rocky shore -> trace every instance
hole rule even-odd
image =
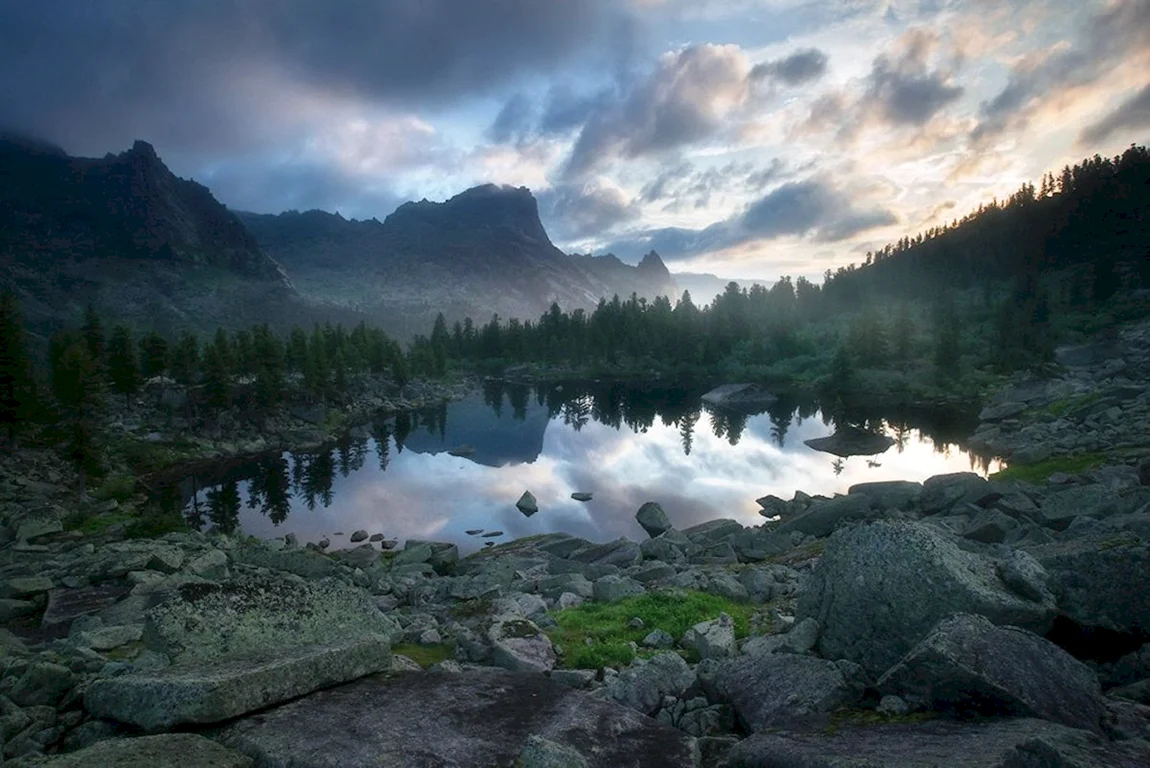
[[[1050,379],[1015,383],[987,406],[975,442],[1042,476],[1038,483],[958,473],[912,482],[865,483],[840,496],[762,497],[763,524],[751,528],[727,519],[676,531],[656,502],[634,513],[648,540],[597,543],[558,533],[514,541],[463,558],[453,544],[412,540],[393,552],[372,541],[332,553],[295,541],[190,533],[127,539],[124,525],[87,532],[70,524],[77,503],[67,471],[29,453],[4,457],[0,497],[0,760],[6,766],[415,766],[830,768],[957,766],[1107,768],[1150,765],[1150,483],[1148,456],[1150,325],[1143,322],[1100,345],[1059,351],[1065,370]],[[222,427],[203,450],[251,452],[240,425]],[[300,413],[265,434],[296,440]],[[146,420],[121,426],[134,436],[156,427]],[[684,610],[719,606],[682,624]]]
[[[678,532],[654,503],[637,513],[650,539],[597,544],[559,533],[515,541],[462,559],[454,545],[410,540],[395,554],[369,544],[329,554],[288,541],[187,533],[137,540],[67,531],[50,511],[9,510],[0,568],[4,630],[0,635],[0,735],[7,766],[283,765],[760,766],[1140,766],[1150,763],[1150,543],[1150,489],[1129,476],[1097,471],[1056,487],[989,481],[969,473],[934,477],[923,483],[868,483],[837,498],[761,499],[768,520],[756,528],[721,519]],[[557,612],[585,603],[612,605],[644,594],[704,594],[749,607],[751,634],[740,638],[730,614],[711,615],[677,636],[658,626],[645,626],[633,661],[598,669],[571,668],[570,651],[553,640]],[[425,668],[411,659],[423,649],[441,649],[448,657]]]

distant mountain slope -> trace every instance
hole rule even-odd
[[[46,329],[75,319],[86,302],[95,302],[104,313],[162,329],[239,325],[269,319],[268,312],[280,311],[297,296],[283,270],[259,246],[237,217],[216,200],[205,186],[173,176],[149,144],[138,140],[129,151],[99,159],[70,157],[60,149],[40,142],[0,136],[0,283],[19,293],[29,321]]]
[[[263,247],[284,265],[300,292],[312,300],[365,312],[396,333],[427,332],[436,313],[442,310],[450,321],[468,316],[485,323],[494,312],[505,318],[536,319],[555,301],[566,310],[595,307],[600,298],[635,293],[648,297],[675,292],[672,279],[657,255],[649,256],[640,267],[630,267],[611,257],[568,256],[552,244],[539,218],[536,200],[528,189],[487,185],[470,189],[442,203],[423,201],[403,204],[382,223],[377,220],[357,221],[318,211],[266,215],[241,213],[240,217]]]
[[[709,305],[714,298],[722,293],[730,282],[736,282],[741,288],[748,289],[755,285],[761,285],[766,288],[771,288],[772,282],[745,278],[726,278],[707,273],[695,273],[677,272],[672,274],[673,279],[681,290],[690,292],[693,303],[699,306]]]

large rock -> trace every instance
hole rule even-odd
[[[967,503],[973,503],[984,497],[990,489],[990,485],[985,479],[974,473],[968,472],[960,472],[929,477],[923,484],[923,490],[917,501],[917,508],[925,515],[941,514]]]
[[[806,512],[782,523],[775,529],[778,534],[787,535],[796,532],[820,538],[829,536],[842,521],[867,519],[872,516],[871,496],[863,494],[850,494],[823,501],[815,501]]]
[[[181,733],[106,740],[72,753],[51,758],[38,765],[44,768],[251,768],[253,761],[246,756],[198,735]]]
[[[673,653],[660,653],[648,659],[635,659],[631,665],[609,680],[606,689],[607,696],[617,702],[644,714],[651,715],[657,711],[665,696],[676,697],[688,689],[696,680],[695,674],[680,655]]]
[[[41,628],[50,636],[66,636],[73,621],[78,617],[100,613],[128,595],[133,587],[122,582],[110,581],[91,587],[53,589],[48,594],[48,604],[41,621]]]
[[[624,568],[639,564],[643,557],[640,547],[637,543],[622,537],[611,542],[594,546],[584,550],[573,556],[574,561],[581,563]]]
[[[838,532],[831,537],[824,555],[800,588],[796,617],[815,617],[821,628],[817,649],[824,657],[850,660],[862,665],[874,677],[883,673],[929,633],[940,620],[955,613],[978,613],[998,624],[1010,624],[1045,633],[1053,617],[1053,605],[1014,594],[1002,582],[992,561],[963,551],[932,526],[908,522],[879,522]]]
[[[1030,552],[1050,575],[1054,582],[1059,612],[1081,625],[1131,633],[1150,634],[1150,590],[1146,589],[1145,579],[1136,575],[1150,573],[1150,543],[1130,532],[1089,534],[1032,548]]]
[[[684,634],[681,644],[686,649],[695,651],[701,659],[732,657],[738,652],[736,643],[734,621],[728,614],[722,612],[717,619],[697,623]]]
[[[982,616],[959,614],[944,620],[914,649],[877,682],[881,692],[938,709],[962,714],[1031,716],[1086,730],[1099,730],[1105,709],[1096,673],[1057,646],[1034,634],[1015,627],[997,627]]]
[[[715,683],[721,696],[731,704],[740,720],[748,730],[755,732],[801,724],[857,702],[865,687],[865,677],[859,667],[845,662],[837,663],[808,656],[789,654],[760,653],[740,656],[725,663],[716,676]]]
[[[538,512],[538,507],[536,499],[530,491],[525,491],[516,503],[516,508],[528,518]]]
[[[85,694],[85,707],[95,716],[130,724],[148,731],[166,730],[178,725],[216,723],[324,688],[388,669],[390,665],[390,643],[382,637],[367,637],[340,643],[294,647],[260,657],[249,657],[199,664],[182,664],[147,674],[130,674],[94,681]]]
[[[334,575],[339,569],[337,563],[330,557],[318,551],[309,549],[288,549],[274,550],[260,543],[236,548],[231,554],[233,562],[292,573],[307,579],[317,579]]]
[[[681,532],[693,543],[701,547],[707,547],[729,539],[743,532],[745,528],[738,520],[722,518],[702,523],[685,529]]]
[[[488,639],[492,646],[492,659],[495,666],[518,672],[547,672],[554,668],[557,658],[553,645],[549,637],[541,631],[539,627],[526,618],[508,616],[494,622],[488,632]]]
[[[593,584],[593,597],[596,602],[613,602],[642,594],[646,591],[642,584],[635,580],[628,577],[617,575],[608,575],[596,580]]]
[[[532,734],[581,753],[590,768],[684,768],[695,765],[692,740],[685,734],[611,702],[600,700],[538,675],[489,669],[470,669],[456,674],[412,674],[391,679],[373,677],[325,691],[241,720],[222,729],[213,736],[226,745],[253,757],[259,765],[311,768],[370,765],[400,768],[512,766]]]
[[[640,507],[635,516],[637,521],[651,539],[656,537],[672,528],[671,522],[660,505],[655,502],[646,502]]]
[[[1094,734],[1035,719],[1001,719],[968,723],[943,718],[921,723],[873,723],[845,724],[828,733],[822,730],[805,733],[757,733],[737,744],[728,754],[726,768],[939,768],[1141,768],[1150,763],[1150,746],[1143,740],[1107,743]]]
[[[148,610],[143,638],[149,647],[182,662],[201,662],[244,656],[266,657],[286,648],[371,636],[380,636],[396,640],[401,634],[399,627],[379,610],[367,592],[334,579],[325,579],[314,582],[296,582],[272,578],[235,579],[221,584],[186,584],[179,588],[177,597]]]
[[[905,508],[918,498],[924,488],[922,483],[907,481],[879,481],[855,484],[848,488],[848,495],[863,495],[870,498],[872,505],[876,508],[885,510]]]
[[[821,438],[809,439],[803,442],[810,448],[845,458],[858,455],[874,455],[883,453],[897,442],[888,436],[864,430],[851,426],[847,426],[837,430],[833,435]]]
[[[1101,518],[1132,513],[1150,504],[1150,491],[1143,488],[1132,488],[1117,492],[1105,485],[1089,485],[1069,488],[1052,493],[1043,498],[1037,513],[1033,515],[1035,521],[1055,530],[1065,530],[1079,517]]]

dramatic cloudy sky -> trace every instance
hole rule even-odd
[[[97,155],[123,150],[136,138],[148,139],[176,172],[207,184],[229,207],[266,212],[312,208],[381,219],[404,199],[441,199],[487,181],[532,187],[553,240],[568,250],[614,251],[631,262],[653,246],[677,269],[770,279],[783,274],[814,276],[863,256],[866,250],[943,221],[1088,153],[1113,154],[1150,134],[1150,0],[203,0],[177,3],[152,0],[0,0],[0,124],[49,139],[75,154]]]

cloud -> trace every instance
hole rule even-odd
[[[938,38],[932,33],[918,28],[907,34],[901,43],[903,49],[900,55],[893,57],[884,54],[875,59],[868,81],[868,90],[863,102],[876,106],[887,121],[897,124],[925,125],[942,109],[960,97],[965,89],[953,83],[953,72],[941,68],[935,69],[930,68],[930,60],[938,44]]]
[[[385,185],[365,185],[362,179],[346,174],[330,164],[307,161],[278,163],[257,161],[218,164],[196,180],[210,187],[214,195],[231,209],[261,213],[279,213],[286,210],[321,210],[341,213],[350,218],[384,218],[403,202],[403,198]]]
[[[462,0],[355,0],[334,4],[321,0],[206,0],[194,3],[160,3],[147,0],[121,0],[115,3],[76,3],[69,0],[38,0],[34,3],[3,0],[5,24],[0,25],[0,101],[12,126],[61,142],[72,151],[102,152],[145,136],[165,151],[246,141],[259,146],[266,131],[308,105],[294,103],[310,94],[396,106],[444,105],[461,96],[484,92],[531,73],[546,74],[609,46],[612,58],[628,50],[632,26],[626,9],[609,0],[555,0],[546,3]]]
[[[639,215],[638,207],[618,188],[599,181],[566,185],[542,192],[538,196],[542,216],[548,224],[548,231],[559,241],[575,241],[604,236],[607,231],[619,224],[635,220]]]
[[[1024,127],[1045,102],[1056,98],[1066,91],[1096,83],[1115,67],[1134,56],[1150,54],[1150,3],[1145,0],[1114,0],[1082,26],[1083,33],[1069,44],[1024,57],[1012,67],[1007,83],[994,97],[982,103],[979,123],[972,133],[972,138],[978,142],[993,138],[1008,129]]]
[[[1140,128],[1150,125],[1150,83],[1141,89],[1100,120],[1084,129],[1079,138],[1079,143],[1084,145],[1099,143],[1121,130]]]
[[[507,143],[524,136],[530,127],[533,117],[534,108],[530,98],[519,92],[508,100],[496,117],[488,131],[489,138],[496,143]]]
[[[664,228],[634,233],[609,245],[606,249],[627,260],[652,249],[657,250],[666,261],[683,260],[752,243],[790,236],[808,238],[815,242],[839,242],[871,229],[896,223],[898,219],[890,210],[854,199],[847,191],[837,188],[827,177],[813,177],[804,180],[785,183],[757,199],[736,215],[702,229]]]
[[[751,73],[752,79],[767,79],[776,80],[790,86],[800,85],[818,80],[826,73],[828,57],[824,52],[813,48],[798,51],[784,58],[756,64]]]
[[[630,85],[630,89],[612,101],[602,104],[591,114],[581,130],[566,167],[567,176],[578,176],[614,158],[631,158],[681,147],[715,135],[723,126],[724,122],[749,96],[749,62],[741,49],[732,45],[701,44],[661,55],[654,71]]]

